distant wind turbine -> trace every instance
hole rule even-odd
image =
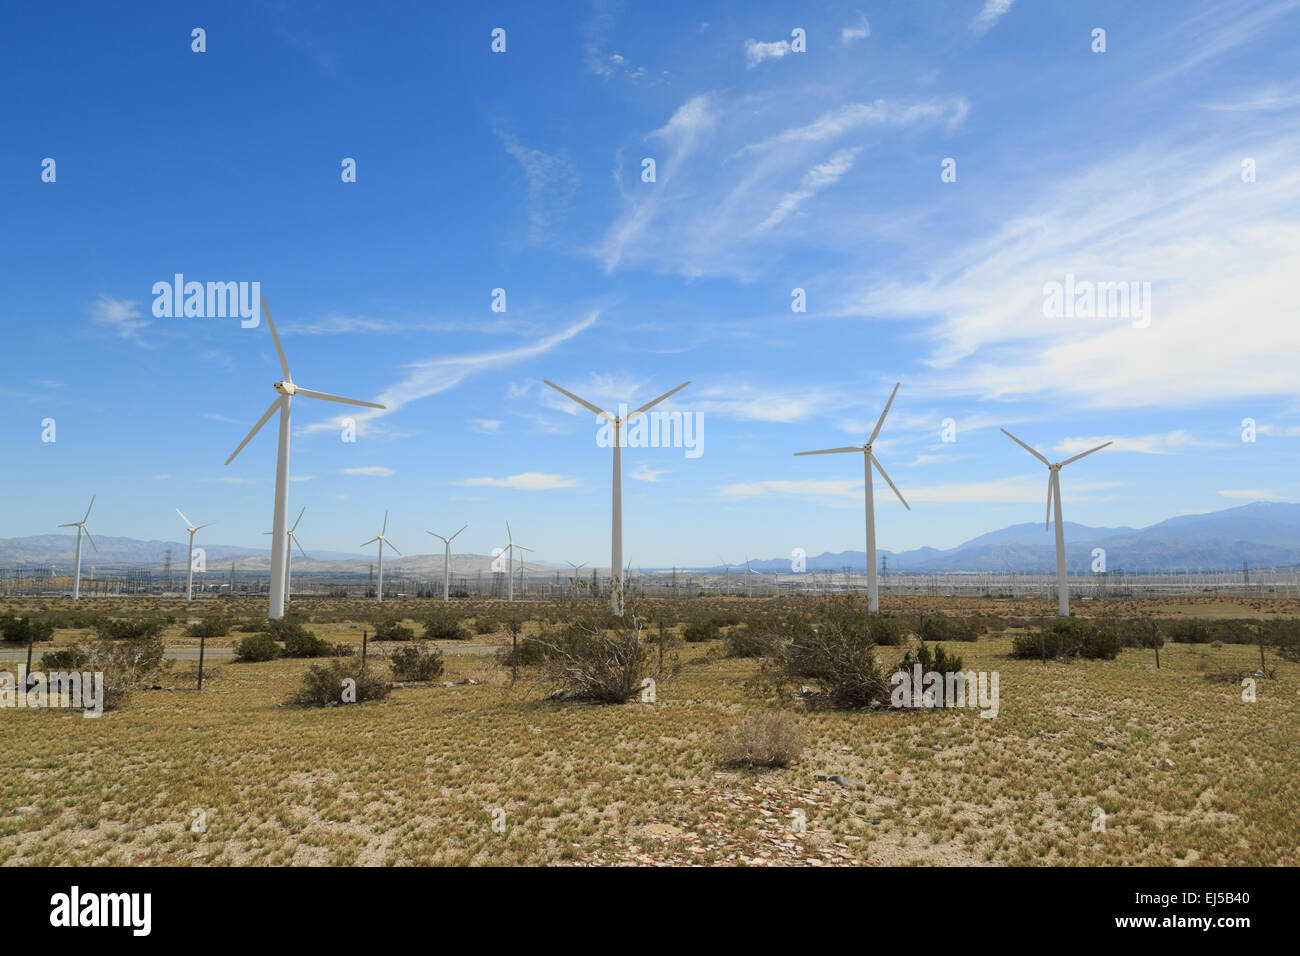
[[[176,512],[186,524],[189,537],[188,550],[186,601],[192,601],[193,557],[195,532],[209,526],[213,523],[196,526],[177,508]]]
[[[513,554],[515,550],[532,552],[532,549],[513,543],[512,533],[507,520],[508,540],[508,544],[506,549],[508,554],[508,601],[513,602],[513,576],[514,572],[513,563]]]
[[[872,448],[899,387],[897,382],[889,399],[867,443],[862,446],[853,446],[796,453],[796,455],[807,455],[856,452],[863,454],[865,475],[864,490],[866,521],[866,539],[867,553],[866,558],[868,585],[868,610],[872,613],[878,612],[878,571],[876,557],[876,548],[872,465],[876,468],[909,512],[910,507],[874,455]]]
[[[623,581],[619,573],[623,570],[622,551],[621,447],[623,440],[623,428],[628,422],[689,385],[689,380],[632,412],[625,418],[612,414],[545,379],[546,384],[613,424],[612,509],[611,536],[611,608],[614,615],[622,616]]]
[[[296,395],[334,402],[380,409],[385,409],[383,405],[339,396],[303,388],[293,383],[287,361],[264,299],[261,303],[274,344],[284,378],[272,384],[278,395],[225,463],[229,464],[278,409],[280,414],[273,520],[272,549],[268,618],[281,619],[284,613],[284,584],[288,559],[287,513],[288,503],[290,432],[290,411],[292,399]]]
[[[62,524],[58,527],[74,527],[78,528],[75,555],[75,565],[72,600],[79,600],[81,561],[82,550],[81,537],[83,531],[97,553],[97,548],[86,524],[87,520],[95,499],[93,495],[82,521]]]
[[[286,602],[291,598],[291,549],[287,549],[286,553],[284,587],[284,596]],[[296,529],[305,511],[305,506],[287,533],[291,543],[297,547],[304,558],[308,557],[296,536]],[[268,536],[274,532],[265,532]]]
[[[377,603],[383,603],[383,550],[385,543],[401,557],[401,552],[385,537],[388,514],[386,509],[381,531],[377,536],[361,544],[360,547],[379,542],[377,592]]]
[[[1065,466],[1110,445],[1110,441],[1061,462],[1051,462],[1033,448],[1003,428],[1001,431],[1049,468],[1049,478],[1045,530],[1050,528],[1053,517],[1053,503],[1055,513],[1056,531],[1055,538],[1058,593],[1058,614],[1063,617],[1069,617],[1069,603],[1059,472]]]
[[[444,603],[449,602],[449,567],[451,548],[451,541],[467,528],[467,524],[448,538],[426,530],[427,533],[443,541],[445,546],[444,561]]]

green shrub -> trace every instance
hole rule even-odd
[[[134,619],[107,619],[100,622],[97,626],[99,637],[106,640],[134,640],[151,639],[157,637],[167,625],[167,620],[158,618]]]
[[[284,656],[295,658],[312,658],[330,656],[335,649],[332,645],[300,625],[293,628],[285,630],[284,643]]]
[[[68,648],[44,653],[40,660],[39,669],[46,672],[57,671],[61,672],[82,671],[88,667],[90,660],[90,653],[76,644]]]
[[[833,597],[820,600],[811,616],[793,615],[785,621],[783,638],[773,644],[773,655],[788,678],[808,678],[820,685],[820,692],[805,698],[814,703],[821,703],[838,708],[855,708],[888,703],[890,696],[889,684],[878,663],[863,604],[852,599]]]
[[[475,634],[482,635],[496,633],[500,628],[499,622],[487,615],[479,615],[475,617],[473,626]]]
[[[425,621],[423,639],[427,641],[445,640],[443,641],[466,640],[471,636],[464,623],[445,615],[434,615]]]
[[[1058,618],[1041,633],[1025,633],[1013,637],[1012,657],[1029,659],[1041,657],[1045,651],[1048,658],[1069,660],[1081,657],[1088,659],[1115,659],[1122,646],[1121,635],[1113,628],[1094,626],[1075,618]]]
[[[726,657],[741,658],[754,658],[766,656],[771,646],[771,637],[754,624],[746,623],[732,629],[724,636],[724,652]]]
[[[1168,640],[1175,643],[1209,644],[1214,638],[1213,632],[1206,622],[1197,620],[1172,621],[1163,627]]]
[[[227,618],[215,615],[202,618],[189,625],[185,632],[189,637],[203,638],[215,638],[227,636],[233,623]]]
[[[52,620],[34,619],[25,616],[18,618],[12,615],[0,616],[0,637],[4,642],[26,644],[30,641],[42,642],[52,639],[55,626]]]
[[[411,641],[415,639],[415,633],[413,629],[402,624],[400,619],[392,618],[378,621],[375,625],[374,641],[391,641],[400,642]]]
[[[540,642],[519,634],[517,647],[506,645],[498,649],[497,654],[498,662],[504,666],[534,666],[542,663],[545,656],[545,646]]]
[[[436,680],[444,672],[444,664],[441,650],[420,644],[395,649],[391,655],[391,660],[394,678],[403,681],[415,681],[426,682]]]
[[[304,676],[302,687],[289,699],[292,704],[320,707],[385,699],[391,691],[389,684],[370,669],[363,671],[358,660],[338,660],[325,664],[312,665]]]
[[[983,630],[983,626],[976,618],[958,618],[941,615],[930,615],[922,617],[918,629],[918,637],[923,641],[976,642]]]
[[[234,650],[237,660],[255,662],[266,661],[279,657],[281,653],[281,647],[269,634],[257,633],[248,636],[240,640],[235,646]]]
[[[964,671],[962,657],[947,654],[942,645],[936,644],[933,651],[922,641],[918,646],[915,657],[910,649],[899,663],[898,670],[911,670],[919,663],[923,674],[932,672],[944,674]]]
[[[714,621],[688,623],[683,630],[683,639],[689,643],[702,643],[716,639],[721,636],[718,624]]]

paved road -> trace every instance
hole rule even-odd
[[[485,656],[494,653],[498,648],[494,645],[472,644],[448,644],[439,646],[444,654]],[[199,657],[199,647],[172,647],[165,650],[165,657],[172,660],[197,661]],[[26,647],[10,647],[0,648],[0,661],[26,661]],[[219,661],[232,659],[234,655],[232,648],[220,647],[206,649],[205,661]],[[33,652],[33,664],[38,663],[42,654],[53,647],[37,645]],[[358,644],[357,653],[361,652]]]

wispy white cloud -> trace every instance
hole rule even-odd
[[[355,476],[364,476],[387,477],[394,475],[395,471],[390,468],[382,466],[359,466],[340,469],[340,474]]]
[[[151,324],[143,315],[140,301],[120,299],[101,293],[89,307],[88,311],[91,321],[110,330],[121,338],[139,345],[150,347],[139,333]]]
[[[1279,495],[1267,489],[1227,489],[1216,492],[1223,497],[1233,499],[1262,500],[1287,500],[1287,496]]]
[[[475,477],[452,482],[457,485],[475,487],[496,487],[523,490],[551,490],[571,487],[576,484],[576,480],[569,476],[536,472],[528,472],[504,477]]]
[[[661,481],[660,476],[667,473],[667,469],[653,469],[646,462],[642,462],[633,470],[627,474],[630,479],[646,482],[655,483]]]
[[[599,312],[592,311],[582,318],[534,342],[516,347],[455,356],[440,356],[406,365],[408,372],[406,378],[387,389],[374,400],[386,406],[386,410],[368,409],[349,410],[333,419],[308,426],[304,432],[334,431],[340,428],[343,416],[353,418],[359,431],[368,423],[386,414],[390,414],[409,403],[453,388],[472,376],[508,367],[544,354],[578,335],[597,321]]]
[[[799,189],[785,194],[770,214],[756,229],[761,232],[778,225],[797,210],[802,203],[824,189],[836,183],[852,167],[854,159],[861,148],[840,149],[825,161],[812,168],[803,176]]]
[[[1014,476],[996,481],[951,483],[909,488],[894,475],[909,503],[1040,503],[1045,500],[1045,486],[1040,476]],[[861,479],[825,480],[804,480],[771,480],[729,484],[719,489],[720,496],[740,499],[778,495],[796,496],[814,499],[837,499],[862,505],[865,488]],[[1062,492],[1064,500],[1087,500],[1089,492],[1102,491],[1122,486],[1121,482],[1096,482],[1092,483],[1064,482]],[[877,507],[882,501],[902,507],[894,495],[887,493],[875,495]]]
[[[468,420],[471,429],[478,432],[487,433],[495,433],[499,432],[503,424],[502,420],[494,419],[486,419],[477,418]]]
[[[524,146],[511,134],[498,130],[498,135],[508,153],[519,165],[527,180],[527,213],[529,224],[528,239],[536,244],[546,239],[557,220],[562,217],[579,184],[579,176],[574,166],[566,160],[538,149]]]
[[[841,43],[848,44],[870,37],[870,27],[867,18],[859,10],[857,22],[844,26],[841,30]]]
[[[994,26],[1013,6],[1014,0],[986,0],[985,4],[971,22],[971,29],[977,36],[982,35]]]
[[[744,48],[747,69],[752,69],[766,60],[773,59],[780,59],[791,53],[792,49],[790,42],[785,40],[768,42],[758,41],[750,38],[745,41]]]
[[[1137,436],[1117,436],[1069,437],[1053,446],[1053,450],[1063,455],[1069,456],[1083,452],[1107,442],[1112,442],[1107,452],[1132,452],[1155,455],[1168,455],[1184,449],[1213,447],[1224,443],[1199,439],[1185,430],[1180,429],[1169,432]]]

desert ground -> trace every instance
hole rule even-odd
[[[1012,639],[1053,616],[1047,601],[894,597],[881,606],[906,629],[925,615],[978,616],[988,628],[976,640],[945,644],[972,670],[1000,674],[1000,711],[990,720],[972,708],[899,710],[812,707],[761,658],[726,656],[728,631],[764,619],[774,600],[735,598],[642,603],[656,699],[615,705],[556,699],[533,665],[513,669],[496,654],[511,642],[510,621],[525,641],[567,613],[562,603],[452,602],[465,637],[441,642],[445,671],[433,681],[390,681],[387,658],[397,642],[367,642],[368,667],[397,686],[384,700],[308,708],[287,703],[316,659],[237,661],[225,654],[244,634],[210,638],[203,693],[196,690],[197,661],[184,652],[119,708],[93,720],[66,710],[0,709],[0,863],[7,865],[620,865],[1291,865],[1300,847],[1300,665],[1248,643],[1166,643],[1158,651],[1126,646],[1114,660],[1035,660],[1010,657]],[[150,598],[92,601],[25,598],[0,602],[0,615],[89,614],[170,620],[160,635],[170,652],[198,647],[186,626],[216,612],[254,627],[266,601],[236,598],[195,602]],[[441,602],[405,598],[378,608],[361,599],[302,599],[291,603],[317,637],[357,647],[381,617],[401,620],[416,633]],[[1118,614],[1162,621],[1296,619],[1300,602],[1190,598],[1084,603],[1078,617]],[[758,770],[721,762],[715,745],[720,732],[751,714],[788,712],[806,740],[789,766]],[[58,627],[33,655],[94,640],[90,625]],[[899,645],[876,647],[887,669],[917,644],[910,632]],[[721,620],[712,640],[681,640],[689,623]],[[0,668],[16,672],[27,645],[0,644]]]

